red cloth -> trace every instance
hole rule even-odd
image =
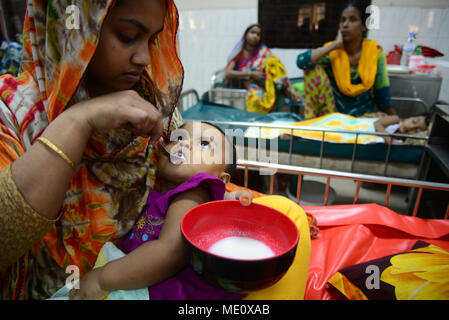
[[[398,46],[396,44],[394,50],[393,50],[388,53],[386,57],[387,61],[387,64],[392,65],[400,65],[400,62],[402,54],[402,49]]]
[[[340,295],[328,287],[327,280],[337,271],[346,267],[410,249],[418,239],[438,246],[449,251],[449,220],[425,219],[401,215],[385,207],[375,204],[361,204],[355,205],[321,206],[316,207],[304,206],[304,210],[316,218],[319,230],[318,238],[312,240],[311,253],[306,291],[304,299],[315,300],[341,299]]]

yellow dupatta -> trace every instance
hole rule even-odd
[[[361,56],[358,63],[358,72],[361,79],[362,83],[358,84],[352,84],[350,75],[351,69],[349,58],[345,50],[342,48],[331,51],[329,55],[333,73],[339,90],[345,95],[355,97],[372,88],[374,84],[377,71],[378,51],[377,47],[378,47],[377,41],[365,39],[362,42],[362,49]],[[327,42],[325,46],[329,45],[332,42]]]
[[[264,68],[266,75],[265,86],[265,90],[263,94],[259,94],[258,90],[249,90],[246,97],[246,101],[247,111],[261,113],[265,114],[272,111],[276,104],[276,89],[277,83],[280,79],[287,78],[287,74],[284,66],[279,59],[275,56],[271,56],[266,58],[264,64]]]

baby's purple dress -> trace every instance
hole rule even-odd
[[[209,190],[210,197],[211,201],[218,200],[223,200],[225,189],[225,185],[222,180],[214,176],[205,173],[201,173],[194,176],[184,183],[164,194],[151,190],[148,197],[146,206],[138,221],[134,226],[131,232],[121,244],[120,249],[126,253],[129,253],[145,242],[157,239],[162,228],[167,211],[169,206],[176,196],[191,189],[201,186]],[[174,276],[149,288],[150,300],[235,300],[245,296],[241,294],[228,292],[212,286],[206,282],[194,271],[192,267],[188,266]]]

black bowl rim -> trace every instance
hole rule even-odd
[[[296,224],[289,216],[278,210],[274,208],[258,203],[252,202],[251,205],[261,206],[273,210],[288,219],[289,222],[295,227],[296,231],[296,238],[293,244],[285,250],[273,256],[265,258],[259,259],[240,259],[223,256],[212,253],[203,249],[199,247],[188,237],[184,231],[184,222],[189,213],[193,211],[199,207],[211,205],[212,203],[216,204],[218,202],[231,202],[238,203],[241,205],[239,200],[215,200],[217,201],[212,201],[204,203],[193,208],[188,211],[183,217],[180,224],[182,236],[193,246],[199,250],[211,255],[218,257],[222,259],[232,260],[244,262],[258,261],[262,261],[269,260],[280,257],[288,253],[293,249],[299,244],[300,234],[299,229]]]

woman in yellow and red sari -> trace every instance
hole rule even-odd
[[[366,19],[365,7],[360,2],[356,1],[348,4],[341,14],[339,32],[335,41],[327,43],[322,47],[306,51],[298,56],[297,61],[298,67],[304,70],[304,118],[309,119],[335,112],[339,112],[357,117],[361,116],[378,118],[387,115],[395,115],[390,93],[389,79],[386,68],[387,64],[385,54],[375,40],[368,40],[364,36],[367,29],[364,23]],[[374,112],[377,106],[378,112]]]
[[[279,105],[280,92],[282,92],[296,103],[302,102],[302,98],[298,92],[294,89],[287,75],[285,68],[281,62],[262,41],[262,26],[258,24],[253,24],[246,29],[241,39],[234,48],[228,58],[227,65],[225,69],[225,87],[247,89],[246,102],[247,111],[265,113],[276,111],[275,107]]]

